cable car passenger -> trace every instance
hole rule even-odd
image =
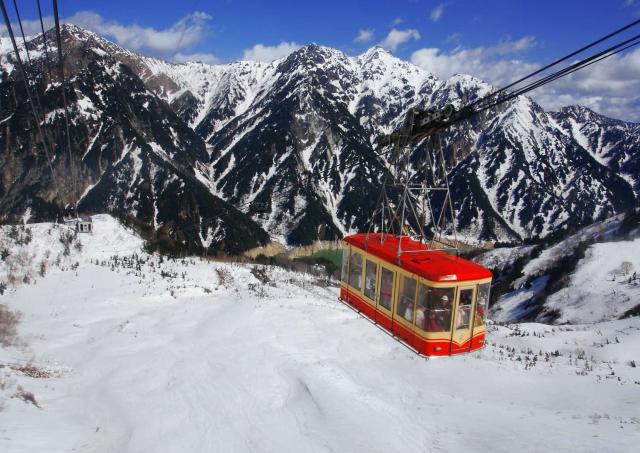
[[[447,294],[443,294],[439,299],[436,297],[431,298],[434,302],[433,307],[430,311],[427,323],[427,327],[425,330],[432,332],[445,332],[450,330],[451,316],[451,300]]]
[[[413,323],[413,316],[417,282],[413,278],[402,276],[402,281],[398,307],[397,308],[397,314],[401,316],[406,320]]]
[[[380,299],[379,301],[380,305],[388,310],[392,309],[391,308],[393,287],[393,279],[394,275],[393,272],[383,267],[381,271]]]
[[[427,331],[428,309],[428,299],[430,294],[430,290],[428,286],[420,284],[418,292],[418,307],[416,311],[415,324],[418,328]]]

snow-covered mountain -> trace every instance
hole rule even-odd
[[[570,106],[549,114],[562,128],[565,133],[573,138],[597,160],[622,176],[633,186],[636,195],[640,194],[640,151],[640,124],[630,123],[605,117],[585,107],[579,106]]]
[[[32,62],[29,71],[37,108],[41,109],[42,127],[47,138],[49,153],[42,147],[22,80],[6,76],[0,87],[0,101],[4,107],[0,137],[2,180],[0,187],[0,211],[4,219],[21,218],[26,221],[55,217],[63,207],[77,202],[80,212],[111,212],[137,226],[160,247],[171,248],[177,245],[195,250],[201,248],[236,253],[267,242],[269,236],[254,222],[236,209],[213,194],[197,172],[198,163],[209,159],[203,140],[160,98],[148,90],[142,80],[126,65],[114,58],[113,45],[76,27],[66,26],[63,34],[66,57],[64,68],[71,85],[66,94],[69,104],[71,149],[67,148],[61,87],[54,67],[52,80],[45,64],[44,48],[41,36],[30,43]],[[4,68],[8,67],[9,56],[3,56]],[[98,39],[102,47],[92,45]]]
[[[495,321],[508,322],[527,320],[549,323],[591,323],[620,318],[626,318],[640,314],[640,211],[629,210],[628,212],[588,226],[567,237],[552,243],[525,246],[498,248],[479,255],[475,260],[494,271],[494,297],[499,296],[491,308],[491,316]]]
[[[91,81],[82,79],[88,91],[101,92],[93,82],[121,67],[141,90],[140,102],[121,110],[137,112],[136,127],[146,126],[149,134],[163,134],[165,138],[144,138],[147,142],[167,144],[163,162],[181,161],[176,167],[206,190],[208,199],[228,202],[273,236],[289,243],[305,243],[317,238],[320,225],[326,240],[366,228],[385,172],[385,162],[375,154],[374,140],[400,126],[408,109],[436,107],[451,103],[458,107],[488,92],[492,87],[470,76],[458,75],[445,81],[377,47],[353,58],[337,50],[316,45],[305,46],[285,58],[270,63],[242,62],[220,65],[197,63],[176,64],[135,54],[83,29],[67,25],[64,31],[75,62],[69,69],[94,61]],[[587,129],[578,136],[574,122],[586,123],[584,117],[569,121],[569,110],[549,114],[528,98],[519,98],[497,109],[487,111],[443,135],[460,229],[468,236],[483,239],[518,240],[590,223],[633,205],[640,178],[638,169],[638,126],[601,117],[588,129],[608,139],[586,138]],[[101,187],[87,192],[82,204],[86,209],[119,206],[153,230],[179,228],[170,222],[176,211],[168,208],[158,223],[140,214],[130,193],[120,190],[120,198],[106,195],[117,177],[101,178]],[[77,113],[93,125],[91,138],[102,121],[99,116],[91,119],[89,110]],[[2,211],[17,214],[26,209],[26,200],[19,200]],[[192,240],[205,239],[210,229],[206,220]],[[98,181],[99,171],[85,183],[81,192]],[[9,56],[0,60],[9,73],[12,68]],[[108,115],[116,125],[121,119],[114,111]],[[73,152],[81,157],[88,151],[83,146]],[[415,155],[425,151],[424,144],[417,145]],[[73,79],[74,87],[79,92],[81,79]],[[49,113],[60,107],[55,101],[48,109]],[[114,136],[107,125],[103,136]],[[178,227],[186,231],[190,218]],[[42,58],[35,58],[37,67],[42,69]],[[194,203],[202,210],[206,202]],[[39,49],[36,39],[32,53]],[[126,168],[136,168],[131,160]],[[258,242],[264,237],[255,232]]]

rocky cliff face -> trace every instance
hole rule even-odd
[[[145,84],[131,68],[100,48],[91,46],[94,36],[74,27],[63,29],[65,54],[65,72],[69,82],[65,86],[69,108],[71,150],[67,147],[61,87],[57,78],[50,79],[42,58],[35,59],[29,70],[33,93],[37,93],[38,108],[50,155],[43,149],[22,81],[9,77],[0,85],[0,97],[5,117],[0,134],[0,148],[3,152],[0,208],[5,219],[25,217],[32,221],[59,216],[63,208],[77,202],[80,212],[110,212],[133,220],[155,237],[194,249],[202,248],[235,253],[266,242],[269,236],[254,222],[232,206],[212,194],[195,170],[198,163],[209,159],[204,142],[166,102],[148,90]],[[42,54],[42,41],[31,42],[31,55]]]

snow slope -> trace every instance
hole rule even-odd
[[[640,277],[633,281],[630,277],[635,273],[640,273],[640,237],[635,240],[594,244],[588,249],[585,257],[581,260],[575,273],[571,276],[571,280],[568,286],[550,296],[546,303],[547,308],[559,310],[561,314],[558,322],[578,323],[595,322],[618,317],[635,307],[640,305]],[[625,267],[622,263],[629,263]]]
[[[640,368],[628,365],[640,360],[640,320],[636,318],[587,326],[554,327],[537,324],[491,327],[487,349],[467,356],[434,360],[420,358],[337,301],[337,289],[319,287],[314,278],[277,269],[191,259],[174,261],[144,254],[139,240],[108,216],[96,216],[94,235],[82,235],[82,252],[72,247],[67,259],[78,264],[76,269],[53,266],[34,284],[17,284],[0,298],[0,303],[23,313],[17,342],[0,350],[0,451],[159,452],[192,451],[363,451],[515,451],[634,451],[640,434],[639,400]],[[15,246],[10,250],[52,248],[54,257],[60,246],[45,235],[36,233],[28,246]],[[23,392],[32,392],[37,405],[16,396],[19,385]],[[23,366],[29,364],[48,377],[29,377]],[[51,225],[33,226],[46,232]]]
[[[575,324],[601,322],[621,317],[640,307],[640,239],[637,231],[631,231],[627,236],[621,237],[619,231],[625,215],[618,215],[593,224],[534,254],[536,247],[526,246],[499,248],[481,254],[473,260],[497,272],[494,284],[507,277],[508,291],[500,297],[490,309],[492,320],[503,323],[533,319],[546,322]],[[534,258],[529,258],[518,266],[518,260],[533,254]],[[633,280],[634,271],[638,278]]]

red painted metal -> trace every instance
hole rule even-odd
[[[340,292],[340,299],[348,303],[357,310],[393,334],[400,340],[421,354],[427,356],[444,356],[477,350],[484,347],[485,332],[484,331],[474,335],[471,341],[471,348],[469,340],[460,345],[453,343],[448,339],[444,340],[430,340],[423,338],[411,330],[407,329],[403,324],[394,321],[383,311],[373,307],[371,303],[365,301],[361,297],[342,286]]]
[[[369,233],[367,241],[367,234],[361,233],[345,237],[344,241],[377,257],[433,282],[456,282],[478,280],[492,277],[492,272],[477,264],[456,256],[448,254],[439,250],[429,250],[427,246],[404,236],[400,238],[400,236],[377,233]],[[399,242],[402,252],[398,262],[398,246]]]

